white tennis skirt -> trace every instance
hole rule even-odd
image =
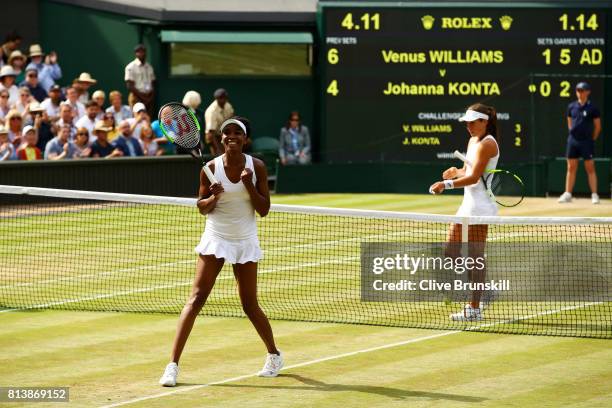
[[[466,202],[464,201],[461,205],[456,213],[456,216],[468,217],[471,216],[498,216],[498,209],[495,203],[488,203],[486,202],[477,204],[473,202]]]
[[[234,241],[225,239],[205,231],[202,236],[200,242],[195,248],[195,252],[201,255],[213,255],[217,258],[223,258],[227,262],[234,264],[241,264],[249,262],[258,262],[263,256],[257,236],[247,239]]]

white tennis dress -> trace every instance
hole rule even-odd
[[[234,264],[238,263],[255,262],[263,258],[257,234],[255,211],[246,188],[241,180],[236,183],[231,182],[224,172],[223,155],[214,159],[214,174],[216,178],[222,185],[225,191],[221,194],[216,206],[207,216],[205,229],[200,242],[195,249],[198,254],[207,255],[213,255],[217,258],[223,258],[228,262]],[[245,167],[253,171],[253,183],[256,184],[256,176],[252,157],[245,154]]]
[[[497,216],[498,210],[496,202],[489,197],[481,178],[477,183],[464,187],[464,197],[461,205],[456,214],[458,216]],[[500,154],[499,147],[495,139],[492,135],[488,135],[479,142],[468,145],[466,157],[470,163],[475,163],[476,159],[476,155],[477,143],[480,143],[490,137],[497,145],[497,155],[489,159],[484,171],[497,169],[496,168]],[[466,175],[472,174],[472,166],[466,163]]]

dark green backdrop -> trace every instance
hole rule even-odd
[[[45,51],[57,50],[63,75],[60,85],[67,85],[83,71],[89,72],[99,82],[91,89],[102,89],[107,92],[114,89],[122,91],[127,102],[127,94],[123,78],[125,65],[134,59],[133,47],[139,40],[139,26],[127,22],[132,17],[43,0],[40,5],[40,40]],[[222,87],[228,90],[231,102],[238,114],[252,119],[253,137],[278,137],[279,131],[291,110],[299,110],[305,123],[315,130],[314,105],[315,76],[303,79],[269,78],[200,78],[170,79],[168,73],[168,45],[160,42],[159,35],[160,28],[155,26],[142,26],[142,39],[148,50],[148,60],[154,68],[158,81],[157,103],[163,103],[173,100],[181,100],[186,90],[197,90],[202,96],[204,110],[213,99],[212,95],[215,89]],[[202,30],[213,29],[203,24],[194,28]]]

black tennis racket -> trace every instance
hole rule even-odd
[[[488,196],[498,204],[505,207],[513,207],[518,205],[523,201],[525,192],[524,184],[520,177],[515,174],[503,169],[497,169],[493,170],[486,170],[481,177],[481,181],[484,183]],[[454,156],[466,163],[471,165],[470,161],[462,154],[458,151],[454,151]]]
[[[180,103],[176,102],[171,102],[162,106],[159,111],[158,116],[159,121],[162,132],[167,139],[176,145],[189,151],[192,156],[200,161],[207,176],[212,185],[218,182],[211,171],[207,166],[201,151],[200,146],[201,139],[200,132],[200,125],[192,110]]]

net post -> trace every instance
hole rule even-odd
[[[470,255],[469,254],[468,240],[469,240],[468,236],[469,226],[469,217],[461,217],[461,249],[460,254],[461,252],[461,257],[465,258]]]
[[[461,226],[462,224],[461,231],[461,242],[464,243],[468,243],[469,220],[469,217],[462,217],[461,220]]]

